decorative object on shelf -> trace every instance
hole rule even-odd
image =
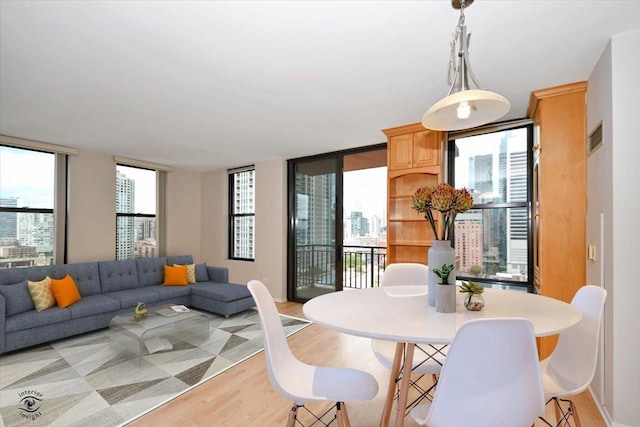
[[[510,109],[510,102],[501,95],[481,88],[470,66],[469,53],[469,43],[471,34],[467,35],[464,12],[466,7],[471,5],[472,0],[452,0],[452,6],[461,11],[451,46],[449,62],[448,81],[450,88],[447,96],[436,103],[425,113],[422,119],[422,125],[429,129],[447,131],[473,128],[496,120],[505,115]],[[476,89],[469,89],[469,76],[475,85]]]
[[[483,309],[485,304],[483,296],[481,295],[484,291],[484,287],[471,281],[467,282],[463,282],[459,293],[468,293],[468,296],[465,296],[464,303],[466,309],[470,311],[479,311]]]
[[[138,302],[134,310],[134,314],[133,315],[135,320],[138,320],[147,316],[148,312],[146,308],[146,304],[142,302]]]
[[[473,197],[466,188],[457,189],[446,183],[442,183],[435,186],[423,187],[418,188],[414,194],[412,201],[412,208],[425,216],[431,226],[435,239],[432,246],[428,251],[428,264],[430,268],[428,283],[428,302],[429,306],[435,306],[436,293],[435,288],[439,280],[431,266],[448,265],[455,266],[455,251],[451,246],[451,241],[455,225],[455,219],[458,213],[465,212],[473,206]],[[441,226],[439,234],[433,210],[441,213],[440,222]],[[450,273],[455,281],[456,273],[455,267]]]
[[[448,282],[449,276],[454,269],[453,264],[444,264],[439,268],[434,268],[433,272],[440,278],[441,282],[436,284],[435,306],[437,312],[448,313],[456,312],[456,289],[455,285]]]

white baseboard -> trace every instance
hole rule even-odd
[[[612,423],[612,420],[609,413],[608,414],[607,408],[602,405],[598,400],[595,395],[591,387],[587,387],[589,388],[587,389],[591,395],[592,398],[602,417],[608,427],[622,427],[624,427],[619,425],[617,426],[616,425]]]
[[[590,386],[588,389],[592,397],[592,398],[601,414],[605,422],[608,427],[633,427],[622,424],[613,422],[613,421],[606,407],[600,404],[596,398]]]

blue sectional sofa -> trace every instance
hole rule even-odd
[[[139,301],[144,302],[149,309],[169,303],[180,304],[227,316],[252,308],[255,304],[246,286],[228,283],[228,269],[200,264],[196,265],[196,283],[185,286],[164,286],[164,264],[193,264],[191,255],[84,263],[5,269],[0,270],[0,354],[19,349],[107,327],[113,317],[119,314],[132,312]],[[28,280],[39,281],[48,276],[54,279],[61,279],[68,274],[73,278],[81,295],[81,300],[66,308],[53,307],[39,312],[35,310],[27,285]]]

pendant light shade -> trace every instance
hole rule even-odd
[[[490,91],[479,89],[472,89],[454,93],[442,99],[435,104],[423,115],[422,123],[425,128],[442,131],[463,129],[476,127],[494,121],[505,115],[510,110],[510,104],[508,100],[499,94]]]
[[[481,88],[477,82],[470,65],[468,48],[471,34],[467,35],[464,14],[465,6],[471,4],[472,0],[452,0],[452,6],[460,11],[460,15],[453,42],[452,40],[449,67],[449,82],[451,86],[447,95],[435,104],[424,114],[421,123],[426,128],[441,131],[451,131],[472,128],[492,122],[504,116],[510,110],[510,103],[506,98],[496,93]],[[473,82],[477,89],[470,89],[469,82]]]

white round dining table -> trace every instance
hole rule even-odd
[[[303,312],[308,319],[322,326],[351,335],[397,342],[396,350],[387,397],[380,425],[387,427],[395,392],[395,382],[404,360],[412,361],[415,344],[449,344],[462,324],[471,319],[517,317],[530,319],[537,337],[557,334],[579,323],[582,318],[581,310],[562,301],[539,295],[518,291],[486,288],[483,294],[485,305],[482,311],[467,311],[463,304],[464,294],[457,292],[456,313],[440,313],[427,304],[427,285],[405,285],[349,290],[332,293],[313,298],[303,305]],[[404,412],[408,392],[411,363],[404,363],[395,426],[403,426]]]

